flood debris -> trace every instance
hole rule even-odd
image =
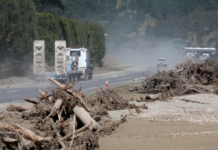
[[[191,60],[187,60],[177,65],[175,70],[163,71],[158,71],[156,74],[144,79],[142,82],[142,87],[140,88],[138,87],[132,88],[128,91],[135,91],[139,93],[146,93],[146,95],[143,101],[151,101],[158,100],[165,101],[170,97],[188,94],[201,93],[211,93],[211,91],[202,87],[196,86],[199,85],[206,85],[213,84],[217,83],[218,80],[217,75],[217,71],[215,70],[215,66],[212,65],[211,61],[207,60],[204,63],[200,64],[196,64]]]
[[[138,108],[148,108],[144,105],[140,107],[133,104],[130,104],[110,88],[100,89],[95,96],[86,98],[84,94],[79,90],[74,89],[74,84],[72,83],[66,82],[65,86],[61,84],[57,81],[51,78],[50,80],[57,85],[57,88],[53,89],[50,94],[46,91],[39,90],[39,95],[36,99],[24,98],[25,101],[33,104],[33,108],[29,109],[18,106],[10,105],[0,113],[10,120],[3,119],[0,124],[0,149],[31,149],[35,150],[48,149],[76,149],[93,150],[99,147],[98,142],[99,136],[109,135],[122,123],[126,122],[126,116],[121,116],[120,120],[114,121],[109,118],[107,111],[112,110],[119,110],[127,108],[141,110]]]
[[[109,88],[104,88],[106,89],[101,89],[97,91],[95,96],[87,100],[89,104],[91,108],[92,106],[92,110],[94,114],[99,116],[106,115],[108,110],[117,110],[130,109],[134,109],[141,108],[145,109],[145,107],[143,106],[137,106],[133,103],[134,104],[129,103],[129,100],[125,100],[116,92]]]

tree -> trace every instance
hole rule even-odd
[[[0,24],[0,32],[1,30],[0,37],[0,48],[2,47],[3,43],[9,40],[10,39],[10,35],[12,34],[9,33],[8,22],[8,13],[7,4],[7,0],[1,0],[0,3],[0,21],[1,19]]]
[[[33,45],[33,40],[37,39],[37,22],[35,6],[34,7],[33,1],[27,0],[6,0],[7,2],[8,3],[3,3],[6,2],[1,0],[1,5],[4,4],[4,9],[0,11],[4,12],[0,13],[1,18],[5,18],[6,17],[2,23],[2,19],[1,21],[1,34],[0,32],[1,38],[0,42],[1,47],[0,52],[1,52],[0,59],[0,63],[4,65],[7,61],[7,65],[9,69],[8,71],[11,71],[19,73],[23,73],[25,68],[21,62],[26,62],[27,58],[28,59],[32,61],[31,55],[33,51],[32,49]],[[8,13],[4,13],[5,11]],[[3,33],[2,35],[2,31],[4,31]]]
[[[91,32],[91,49],[94,55],[94,60],[96,64],[100,65],[101,68],[103,65],[102,59],[103,59],[106,53],[105,41],[105,37],[104,34],[106,33],[105,29],[102,24],[98,23],[90,23],[89,25]]]
[[[38,12],[42,12],[47,6],[52,7],[57,7],[61,9],[62,11],[64,9],[64,5],[62,4],[61,0],[33,0],[34,3]]]
[[[45,53],[46,57],[46,63],[49,65],[54,65],[54,41],[56,40],[60,40],[61,36],[61,32],[59,18],[57,14],[47,13],[37,13],[38,23],[37,22],[38,29],[38,33],[39,39],[41,39],[45,40],[45,45],[46,49]]]
[[[7,44],[8,52],[9,52],[11,56],[19,57],[20,56],[26,55],[30,52],[30,48],[32,51],[32,46],[33,42],[37,37],[37,18],[35,8],[33,2],[28,0],[8,0],[8,14],[9,28],[13,35],[13,36],[9,42],[8,40],[8,46]]]

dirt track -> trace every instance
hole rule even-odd
[[[100,146],[100,150],[143,150],[147,149],[156,150],[182,150],[186,149],[191,150],[216,150],[218,146],[217,140],[218,138],[218,126],[215,124],[209,125],[211,124],[202,125],[184,122],[169,122],[151,121],[146,119],[138,118],[130,118],[127,123],[123,124],[110,136],[106,136],[99,141]],[[186,133],[186,135],[181,135],[182,133]]]

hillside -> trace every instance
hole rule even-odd
[[[218,38],[217,26],[218,18],[217,12],[218,8],[218,1],[214,0],[207,0],[209,1],[201,0],[184,0],[182,1],[168,0],[102,0],[61,0],[65,6],[64,12],[60,13],[63,16],[70,18],[75,18],[82,21],[110,21],[110,24],[107,24],[108,40],[112,42],[116,41],[122,37],[122,39],[132,37],[148,41],[151,40],[160,40],[164,39],[175,40],[185,40],[188,46],[217,46]]]

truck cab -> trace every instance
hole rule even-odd
[[[87,67],[87,49],[86,49],[82,47],[80,48],[69,48],[65,49],[67,50],[66,56],[67,55],[69,59],[68,61],[76,62],[78,66],[77,65],[78,69],[82,69]],[[68,68],[69,70],[69,65],[67,70],[69,71]]]
[[[88,80],[92,79],[92,65],[89,60],[89,53],[88,49],[87,49],[83,47],[70,47],[66,49],[67,61],[67,71],[70,76],[70,74],[74,74],[73,76],[73,80],[75,80],[75,77],[79,79],[82,78],[86,80]]]

